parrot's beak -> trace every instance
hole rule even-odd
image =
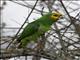
[[[59,16],[61,20],[63,16],[60,12],[59,15]]]
[[[65,17],[61,16],[60,19],[63,19]]]
[[[63,15],[60,15],[60,19],[63,19],[64,18]]]

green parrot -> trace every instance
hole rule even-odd
[[[19,48],[25,48],[27,44],[31,42],[32,41],[36,42],[41,35],[42,37],[43,33],[44,35],[46,31],[47,32],[49,30],[50,30],[52,24],[58,20],[59,20],[59,19],[62,15],[62,14],[58,12],[53,12],[55,13],[48,13],[36,20],[28,24],[24,29],[20,35],[20,37],[16,40],[20,43]]]

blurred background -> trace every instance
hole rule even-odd
[[[0,3],[0,16],[1,14],[0,19],[1,17],[0,22],[1,22],[0,25],[0,47],[1,45],[0,51],[1,49],[0,54],[1,52],[0,59],[3,60],[80,60],[80,1],[76,1],[70,0],[71,1],[64,0],[66,1],[60,0],[33,0],[35,1],[29,0],[31,1],[27,0],[14,1],[12,0],[7,1],[5,0],[1,0]],[[52,29],[45,33],[45,36],[46,40],[41,43],[45,42],[43,43],[45,44],[35,43],[30,43],[30,45],[25,48],[27,50],[25,51],[23,50],[25,49],[17,49],[17,45],[14,43],[19,35],[23,30],[26,25],[31,22],[34,21],[45,14],[51,11],[54,12],[54,11],[58,11],[63,14],[63,18],[61,19],[51,26]],[[45,46],[40,48],[35,51],[34,48],[36,44],[41,44],[39,45]],[[44,38],[41,39],[44,40]],[[25,53],[23,54],[24,51]],[[38,50],[38,54],[37,52]]]

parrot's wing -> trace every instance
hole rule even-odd
[[[37,32],[39,27],[39,24],[38,24],[34,22],[33,22],[31,23],[30,23],[25,27],[18,40],[19,41],[20,41],[26,37],[30,36]]]

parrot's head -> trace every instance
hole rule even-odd
[[[60,20],[58,19],[62,17],[62,14],[58,12],[53,12],[55,13],[52,13],[50,17],[51,19],[51,20],[55,21]]]

